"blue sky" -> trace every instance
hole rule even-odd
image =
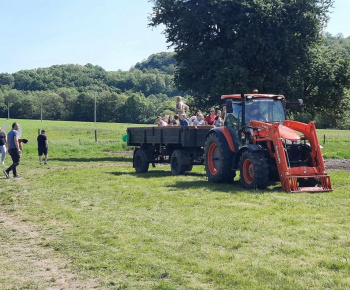
[[[85,64],[90,63],[101,66],[108,71],[127,70],[138,62],[146,58],[151,54],[167,50],[167,44],[161,27],[156,29],[148,27],[148,16],[151,12],[152,5],[146,0],[55,0],[0,0],[0,72],[12,73],[24,69],[31,69],[59,64]],[[346,37],[350,36],[350,23],[348,19],[350,11],[350,0],[336,0],[330,22],[326,30],[333,34],[341,33]]]

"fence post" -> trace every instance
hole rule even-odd
[[[97,130],[95,130],[95,142],[97,142]]]
[[[326,135],[324,133],[324,137],[323,144],[327,143],[326,142]]]

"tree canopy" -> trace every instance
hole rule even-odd
[[[333,2],[332,0],[291,1],[273,0],[237,1],[229,0],[180,0],[176,1],[158,0],[153,0],[153,13],[150,19],[150,26],[165,25],[165,33],[167,40],[174,48],[178,66],[175,73],[175,82],[180,90],[191,92],[197,103],[215,103],[221,94],[251,91],[255,88],[268,92],[282,92],[289,88],[288,78],[298,70],[299,66],[309,60],[311,47],[322,39],[321,31],[327,20],[327,14]]]

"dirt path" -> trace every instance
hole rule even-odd
[[[69,260],[58,258],[53,249],[45,246],[39,231],[36,227],[25,222],[16,220],[16,217],[4,213],[0,211],[0,262],[1,266],[0,285],[0,289],[94,289],[98,288],[98,282],[92,279],[85,281],[73,271]]]
[[[328,170],[339,170],[350,171],[350,159],[325,159],[325,163],[327,171]]]

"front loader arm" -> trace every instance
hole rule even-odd
[[[293,130],[298,131],[303,134],[310,143],[311,149],[312,166],[306,166],[308,165],[292,167],[287,157],[286,148],[284,142],[284,138],[282,137],[279,129],[280,123],[276,122],[272,123],[268,123],[257,121],[251,121],[251,126],[255,128],[254,141],[257,145],[260,142],[266,142],[271,157],[275,159],[281,184],[283,189],[288,192],[311,192],[332,191],[332,188],[329,177],[325,170],[325,166],[315,127],[315,122],[311,122],[308,124],[292,121],[285,121],[283,125]],[[314,186],[299,186],[307,180],[314,180],[316,185]]]

